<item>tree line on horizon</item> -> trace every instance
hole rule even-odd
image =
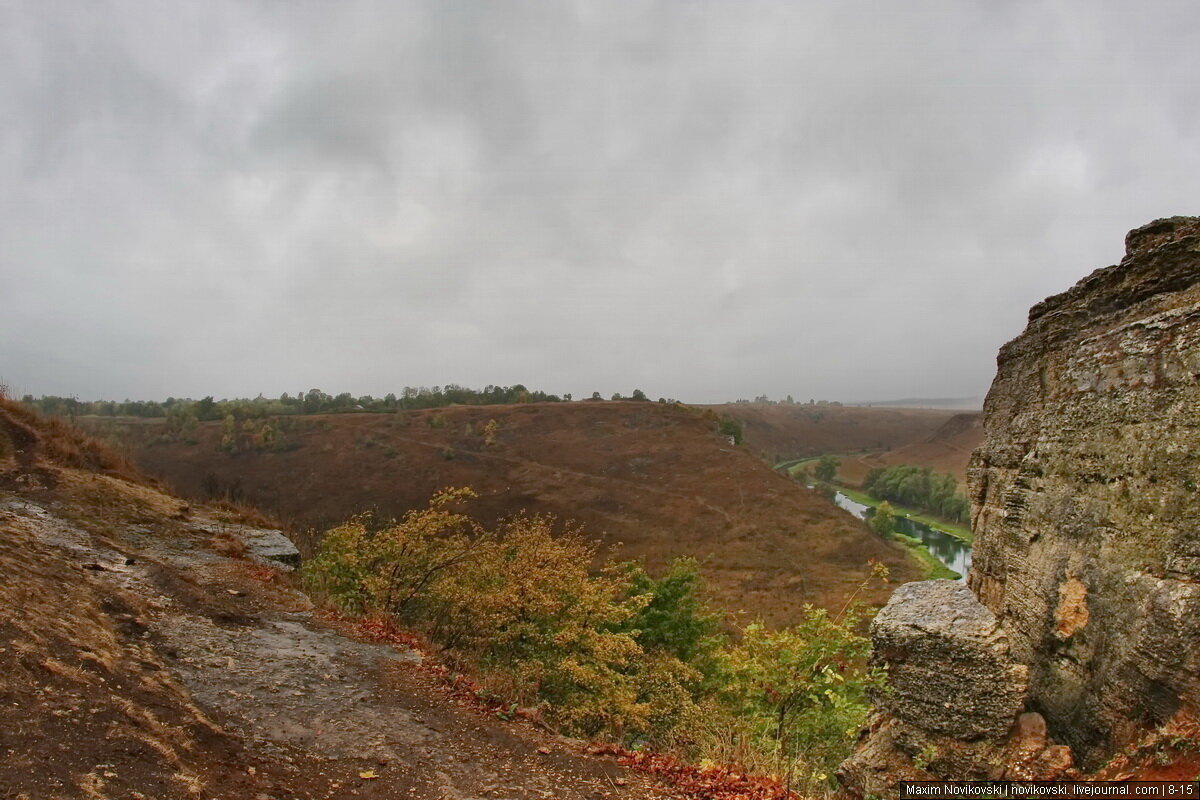
[[[47,416],[60,417],[90,416],[151,418],[178,417],[206,421],[222,420],[230,416],[239,419],[273,416],[361,412],[380,413],[444,407],[454,405],[500,405],[572,401],[572,394],[557,395],[538,390],[531,390],[521,384],[510,386],[489,385],[480,390],[449,384],[443,387],[405,387],[399,394],[389,393],[380,399],[367,394],[356,397],[350,393],[331,395],[316,388],[293,395],[285,392],[277,398],[267,398],[262,395],[252,398],[214,399],[212,395],[199,399],[169,397],[164,401],[148,400],[79,400],[73,397],[24,395],[22,402]],[[612,400],[649,401],[648,397],[638,388],[626,398],[617,393],[611,396]],[[589,400],[603,400],[599,392],[594,392]],[[674,402],[660,398],[660,402]]]

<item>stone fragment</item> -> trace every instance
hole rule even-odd
[[[299,568],[301,561],[301,556],[294,543],[279,530],[239,527],[235,532],[246,544],[248,554],[291,568]]]

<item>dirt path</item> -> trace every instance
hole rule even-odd
[[[560,798],[564,800],[672,796],[643,775],[629,774],[611,760],[587,755],[579,744],[552,737],[523,722],[506,722],[455,701],[413,650],[353,640],[316,616],[306,598],[270,567],[238,556],[237,532],[198,511],[182,522],[107,525],[103,536],[55,503],[0,493],[0,526],[80,566],[101,591],[140,598],[144,606],[130,632],[152,651],[205,715],[244,746],[247,757],[229,767],[248,771],[264,789],[257,798],[435,798],[447,800]]]

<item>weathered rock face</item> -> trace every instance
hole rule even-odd
[[[1008,642],[994,615],[961,583],[947,579],[906,584],[897,590],[872,623],[873,663],[888,670],[888,690],[873,697],[876,710],[855,754],[839,768],[842,785],[858,796],[893,796],[896,782],[944,777],[983,779],[1026,775],[1009,769],[1015,765],[1044,757],[1045,740],[1027,732],[1014,738],[1014,723],[1024,707],[1027,669],[1012,659]]]
[[[873,697],[876,709],[858,751],[838,770],[841,782],[861,796],[890,796],[896,780],[928,778],[925,769],[947,770],[960,777],[991,778],[1008,732],[1025,699],[1026,668],[1010,659],[1008,643],[992,612],[980,604],[968,588],[957,581],[937,580],[906,584],[896,591],[872,623],[873,665],[888,669],[888,690]]]
[[[928,731],[970,741],[1005,736],[1025,702],[1026,668],[1012,661],[1007,640],[992,612],[978,602],[967,586],[949,579],[906,584],[898,589],[872,623],[873,662],[887,668],[889,690],[874,699],[876,707],[901,720]]]
[[[1178,217],[1153,222],[1128,234],[1126,256],[1121,264],[1096,271],[1071,289],[1034,306],[1025,332],[1001,349],[996,377],[984,407],[985,440],[968,469],[976,540],[969,584],[1007,633],[1015,659],[1029,668],[1029,708],[1045,716],[1051,738],[1070,744],[1083,766],[1094,766],[1145,729],[1166,721],[1182,708],[1195,709],[1200,698],[1200,218]]]
[[[910,583],[897,591],[871,628],[876,662],[887,665],[892,692],[875,698],[876,712],[839,776],[852,795],[892,796],[900,779],[991,778],[1045,779],[1074,774],[1072,761],[1088,770],[1180,712],[1200,712],[1200,218],[1177,217],[1157,221],[1129,233],[1123,262],[1097,271],[1072,288],[1033,307],[1026,331],[1000,350],[997,375],[984,406],[984,439],[969,468],[975,542],[969,588],[949,582]]]

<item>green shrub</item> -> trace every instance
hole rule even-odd
[[[819,481],[829,483],[835,480],[841,462],[833,456],[829,455],[825,455],[819,459],[814,469],[815,478]]]
[[[744,433],[742,423],[738,420],[728,416],[724,416],[719,423],[718,430],[720,434],[732,437],[735,445],[741,445],[743,441],[743,437]]]
[[[796,626],[772,632],[759,623],[744,628],[741,641],[729,653],[730,680],[724,693],[727,704],[733,709],[734,725],[748,745],[740,757],[759,769],[777,774],[789,784],[811,791],[827,788],[838,764],[850,754],[854,738],[869,710],[866,688],[881,681],[881,673],[862,669],[871,642],[854,631],[859,619],[853,614],[835,620],[823,609],[807,606],[804,619]]]
[[[411,511],[397,524],[373,531],[368,528],[369,517],[358,517],[328,532],[316,557],[306,563],[302,578],[307,588],[342,609],[354,613],[382,611],[406,620],[419,619],[418,607],[430,601],[429,590],[442,574],[467,560],[488,537],[466,516],[449,509],[453,503],[476,495],[469,489],[449,489],[435,495],[426,509]]]
[[[895,513],[891,506],[887,501],[883,501],[875,510],[868,520],[868,525],[879,535],[885,537],[891,536],[895,531]]]
[[[656,580],[648,575],[640,564],[630,562],[621,566],[625,570],[627,583],[624,590],[627,598],[644,597],[649,599],[621,624],[621,629],[631,633],[642,648],[649,652],[663,652],[673,656],[696,671],[702,680],[702,688],[712,688],[722,675],[721,651],[727,644],[727,638],[721,630],[721,615],[709,609],[700,596],[702,584],[698,562],[692,558],[675,558],[666,574]]]
[[[858,617],[831,618],[824,610],[809,607],[801,624],[778,632],[750,624],[734,646],[721,631],[720,616],[704,604],[699,569],[694,559],[677,559],[663,576],[652,577],[638,564],[624,563],[593,572],[596,550],[576,526],[558,527],[553,517],[519,515],[489,530],[454,509],[456,503],[476,496],[470,489],[449,489],[434,496],[428,508],[409,512],[400,522],[373,529],[370,517],[358,517],[328,532],[316,557],[306,563],[302,575],[306,588],[347,613],[387,615],[425,632],[451,659],[480,675],[487,692],[510,703],[539,706],[549,722],[572,734],[673,751],[686,757],[731,760],[816,787],[847,752],[866,711],[865,688],[879,677],[861,668],[869,643],[854,632]]]

